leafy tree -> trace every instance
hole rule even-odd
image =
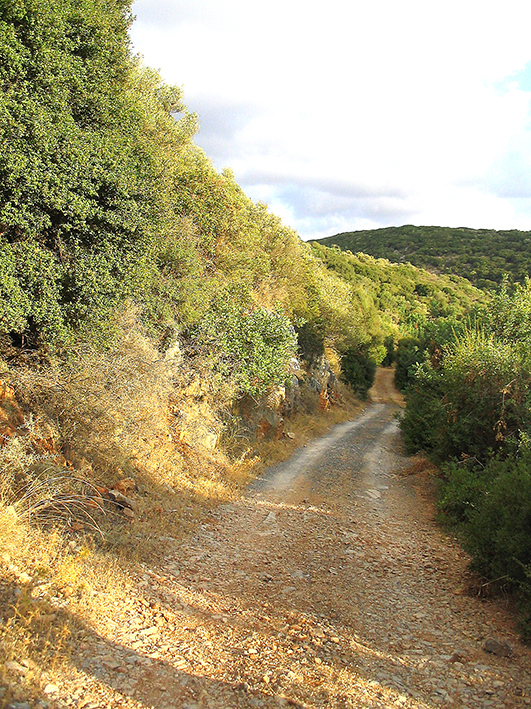
[[[4,260],[40,254],[46,266],[46,288],[28,289],[22,266],[2,272],[0,288],[25,291],[25,298],[18,298],[16,313],[8,302],[0,305],[0,320],[7,331],[24,332],[32,339],[64,337],[67,330],[91,319],[102,321],[138,284],[145,255],[151,246],[159,198],[161,157],[148,137],[146,112],[141,101],[129,49],[128,30],[131,19],[129,2],[94,0],[19,0],[0,2],[0,44],[3,60],[0,66],[0,247]],[[177,106],[171,91],[159,91],[156,100],[168,119]]]
[[[295,328],[297,335],[299,352],[304,359],[310,363],[318,361],[324,355],[325,349],[325,327],[323,322],[319,320],[307,321]]]
[[[370,355],[367,347],[349,347],[341,357],[341,370],[343,379],[361,399],[366,399],[368,395],[369,390],[373,384],[377,366],[376,362]]]

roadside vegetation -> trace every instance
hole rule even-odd
[[[525,637],[531,638],[531,394],[531,280],[511,287],[506,279],[482,315],[461,326],[426,328],[418,338],[410,338],[398,343],[397,379],[407,394],[407,405],[400,425],[408,452],[426,451],[441,468],[439,505],[444,518],[459,534],[465,546],[472,556],[472,566],[484,579],[483,588],[493,592],[516,590],[520,599],[522,628]]]
[[[346,278],[363,278],[362,263],[384,264],[383,257],[395,262],[386,268],[404,283],[411,272],[417,279],[414,306],[406,296],[402,310],[402,323],[394,352],[396,385],[406,394],[406,408],[400,424],[408,452],[425,451],[440,468],[439,504],[442,520],[456,531],[472,557],[472,568],[481,576],[483,593],[515,592],[519,600],[523,635],[531,639],[531,478],[529,474],[531,459],[531,282],[531,232],[463,229],[411,225],[339,234],[311,244],[316,251],[328,247],[329,261]],[[391,296],[395,309],[400,296],[387,279],[376,293],[380,311]],[[420,270],[410,271],[412,263],[439,275],[434,292],[428,279],[419,280]],[[460,277],[464,277],[484,291],[484,298],[471,303],[470,293]],[[449,297],[458,288],[459,296],[453,303]]]
[[[0,361],[0,644],[7,663],[25,659],[25,691],[38,691],[72,639],[93,614],[111,612],[113,589],[128,584],[135,565],[156,562],[164,536],[186,534],[206,507],[233,499],[267,462],[285,456],[330,425],[354,416],[367,396],[377,365],[396,363],[400,384],[426,388],[434,429],[412,423],[409,403],[403,428],[411,448],[424,447],[440,458],[464,454],[473,480],[473,461],[503,482],[502,470],[527,456],[527,305],[530,286],[502,290],[482,321],[478,318],[491,297],[457,276],[438,277],[413,266],[305,243],[262,204],[251,202],[228,171],[218,172],[194,140],[199,118],[187,111],[180,88],[165,85],[158,74],[131,54],[127,33],[132,19],[128,0],[24,0],[0,4]],[[451,367],[454,393],[462,395],[466,358],[473,352],[480,377],[498,377],[476,388],[484,408],[469,405],[474,414],[489,413],[475,448],[459,449],[475,426],[437,438],[446,404],[438,379]],[[13,668],[0,665],[0,702],[12,700]],[[530,560],[522,555],[516,567],[524,585]],[[446,506],[460,522],[469,520],[450,500]],[[485,350],[492,354],[488,372],[479,363]],[[509,315],[520,329],[517,342],[507,324]],[[473,487],[477,499],[488,494],[483,482]],[[461,400],[457,398],[451,413],[457,417]],[[501,498],[509,483],[501,484],[496,493]]]

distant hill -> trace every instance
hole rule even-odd
[[[327,247],[317,241],[311,244],[313,253],[328,270],[333,272],[359,292],[363,292],[366,302],[365,311],[369,311],[369,303],[378,312],[381,323],[385,323],[386,332],[393,332],[392,322],[398,325],[402,336],[408,332],[408,327],[416,323],[435,320],[439,318],[462,318],[476,307],[488,302],[490,296],[483,290],[477,289],[467,280],[453,274],[436,275],[409,263],[393,263],[386,259],[378,258],[360,252],[354,254]]]
[[[316,241],[329,247],[336,244],[342,251],[361,252],[396,263],[407,262],[437,273],[450,273],[464,277],[480,288],[493,289],[500,283],[506,272],[513,281],[523,281],[531,272],[531,231],[508,230],[502,231],[479,229],[405,225],[405,226],[342,233]]]

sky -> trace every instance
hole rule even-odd
[[[143,55],[145,64],[159,70],[165,81],[183,87],[185,105],[199,116],[200,129],[196,139],[218,169],[230,168],[246,193],[254,200],[263,201],[304,239],[319,238],[347,231],[406,224],[531,230],[531,3],[527,0],[444,0],[319,0],[136,0],[132,6],[136,19],[130,32],[134,52]]]

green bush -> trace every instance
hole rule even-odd
[[[251,305],[245,306],[243,298],[228,293],[226,297],[218,299],[199,323],[193,334],[193,340],[202,350],[207,352],[212,369],[225,379],[230,379],[238,395],[249,394],[254,397],[262,396],[270,386],[282,384],[286,381],[290,359],[295,355],[297,339],[295,332],[289,320],[279,307],[272,311],[265,308]]]
[[[461,464],[452,464],[445,467],[439,493],[439,506],[448,521],[458,528],[465,547],[472,556],[472,568],[485,577],[495,581],[498,586],[515,589],[519,592],[524,634],[531,638],[531,461],[527,455],[516,459],[512,457],[505,460],[493,459],[485,466]]]
[[[386,353],[384,358],[381,363],[381,366],[388,367],[392,365],[395,360],[395,339],[392,335],[388,335],[390,336],[385,337],[383,344]]]
[[[469,329],[459,340],[443,348],[441,360],[434,367],[430,359],[414,370],[415,384],[408,390],[408,401],[401,425],[409,451],[423,449],[433,454],[439,462],[464,455],[485,462],[495,451],[507,455],[520,446],[523,437],[531,428],[531,410],[529,399],[530,371],[516,346],[477,329]]]
[[[65,271],[51,253],[32,242],[24,242],[9,244],[0,242],[0,330],[13,333],[25,333],[25,339],[30,340],[31,344],[36,344],[46,338],[49,342],[58,336],[65,336],[64,312],[61,307],[61,279]]]
[[[348,348],[343,354],[341,358],[341,368],[343,380],[350,386],[357,396],[363,399],[367,398],[369,390],[373,384],[377,365],[374,359],[369,356],[367,347],[360,346]]]
[[[324,355],[325,347],[324,343],[325,335],[325,327],[321,320],[315,320],[313,321],[307,321],[295,328],[297,333],[298,347],[299,352],[302,358],[311,363],[316,361]]]
[[[420,339],[410,337],[403,338],[398,341],[395,357],[395,385],[401,391],[405,391],[414,379],[414,366],[423,361],[424,356],[420,348]]]
[[[400,419],[400,427],[404,444],[407,452],[411,454],[423,451],[438,459],[439,440],[445,417],[445,410],[437,374],[427,362],[417,375],[419,379],[417,384],[409,387],[407,395],[407,405]]]
[[[442,468],[442,474],[438,491],[438,505],[446,521],[458,529],[466,530],[472,516],[476,514],[483,498],[487,493],[492,476],[491,472],[487,467],[480,465],[473,459],[465,459],[458,462],[447,463]]]
[[[488,471],[492,477],[492,482],[477,502],[476,510],[471,514],[467,528],[467,547],[474,557],[473,566],[484,575],[493,578],[507,577],[511,581],[520,583],[527,580],[523,569],[531,564],[531,473],[528,460],[511,460],[498,463],[492,462]]]

